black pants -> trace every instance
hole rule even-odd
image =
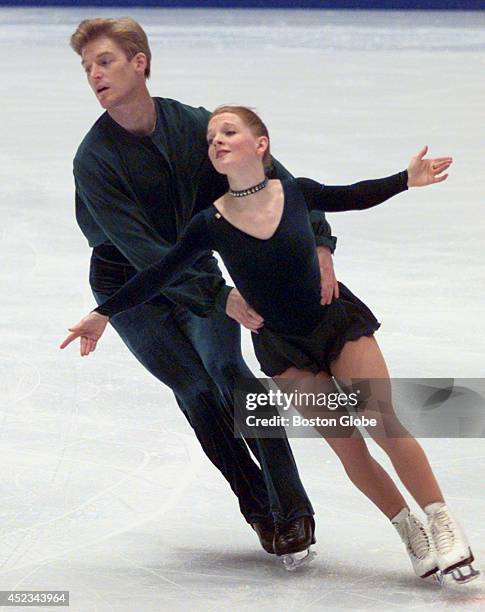
[[[282,439],[248,439],[247,443],[234,435],[233,412],[233,390],[237,378],[252,376],[241,355],[239,325],[224,314],[215,312],[208,318],[197,317],[186,309],[173,305],[165,297],[161,296],[151,301],[114,316],[111,323],[129,349],[143,366],[159,380],[171,388],[181,409],[194,431],[206,455],[221,472],[238,498],[241,512],[249,523],[272,516],[278,523],[314,513],[301,483],[291,449],[285,435]],[[101,245],[93,250],[90,273],[90,283],[97,302],[101,303],[137,272],[113,245]],[[248,451],[247,444],[261,465],[261,469],[255,462]]]

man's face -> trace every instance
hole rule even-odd
[[[144,86],[144,71],[145,65],[144,60],[145,56],[141,53],[134,56],[133,60],[128,60],[123,50],[112,40],[106,37],[100,37],[87,44],[82,50],[82,65],[86,72],[89,83],[102,107],[110,111],[120,105],[126,104],[135,99],[139,88]]]

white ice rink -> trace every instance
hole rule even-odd
[[[383,323],[378,338],[394,377],[484,377],[484,291],[485,13],[217,11],[0,9],[1,98],[0,192],[1,196],[1,348],[0,589],[69,589],[74,612],[373,610],[485,610],[484,579],[460,588],[452,584],[440,589],[415,578],[401,543],[387,520],[350,484],[329,448],[320,440],[294,440],[293,446],[303,481],[316,509],[318,558],[307,570],[289,575],[261,549],[253,532],[240,518],[235,499],[223,479],[209,463],[168,391],[140,367],[111,330],[93,355],[82,361],[73,347],[63,353],[57,348],[68,327],[93,307],[87,276],[90,251],[74,220],[71,160],[79,141],[101,112],[67,39],[79,21],[85,17],[133,15],[147,28],[153,53],[151,93],[210,108],[227,101],[255,105],[270,126],[274,154],[294,173],[337,185],[403,170],[412,154],[427,143],[433,155],[451,154],[456,158],[447,183],[410,192],[370,212],[328,216],[339,242],[334,262],[338,276],[370,305]],[[449,503],[465,526],[480,567],[485,568],[485,451],[483,439],[423,440]],[[247,334],[243,345],[249,363],[257,370]]]

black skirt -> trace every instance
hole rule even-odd
[[[381,326],[369,308],[352,293],[346,286],[339,282],[339,297],[330,304],[321,307],[321,319],[317,321],[314,329],[307,335],[296,335],[289,333],[276,333],[265,327],[260,330],[258,334],[251,334],[256,356],[264,373],[270,377],[280,374],[292,366],[315,373],[325,371],[331,375],[330,364],[338,357],[346,342],[358,339],[363,336],[371,336]]]

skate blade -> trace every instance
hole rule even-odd
[[[429,580],[433,582],[439,586],[443,586],[445,581],[445,575],[440,571],[436,571],[436,572],[428,576]]]
[[[433,582],[441,586],[444,584],[444,574],[440,571],[438,567],[434,568],[425,574],[419,577],[429,583]]]
[[[301,552],[282,555],[282,561],[283,565],[287,571],[294,571],[297,569],[309,564],[314,557],[316,556],[316,552],[309,549]]]
[[[474,569],[472,565],[469,564],[458,567],[454,569],[448,573],[453,579],[457,584],[465,584],[474,580],[480,575],[480,571]],[[462,572],[465,568],[469,571],[466,573]]]

